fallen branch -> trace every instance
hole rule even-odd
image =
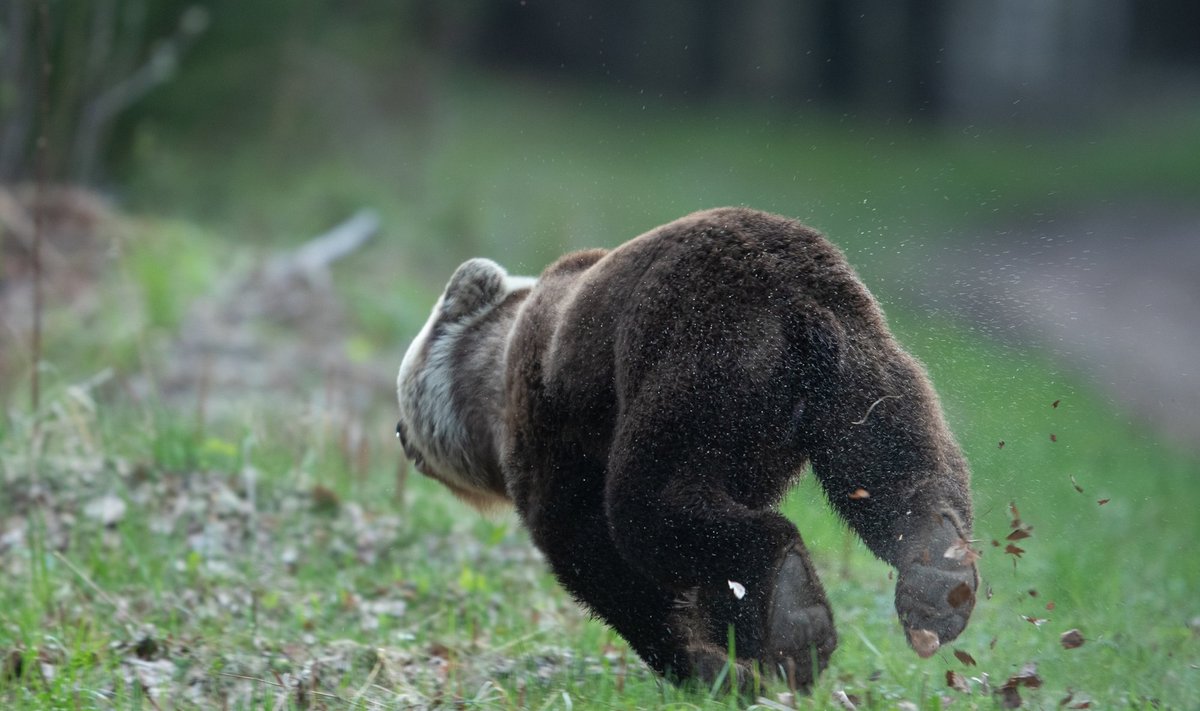
[[[376,234],[380,226],[380,219],[375,211],[368,209],[361,209],[345,221],[327,232],[311,240],[292,252],[274,258],[267,266],[266,271],[269,277],[285,277],[296,271],[309,275],[321,272],[336,261],[356,251]]]

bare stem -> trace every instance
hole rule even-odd
[[[47,0],[39,0],[38,15],[40,30],[37,37],[39,61],[39,126],[36,147],[36,175],[34,225],[32,240],[33,315],[31,394],[31,406],[36,424],[40,403],[40,367],[42,356],[42,316],[43,306],[42,291],[41,246],[44,229],[45,212],[42,205],[48,177],[48,163],[47,159],[48,141],[47,132],[50,119],[50,103],[49,98],[51,66],[49,56],[50,17]]]

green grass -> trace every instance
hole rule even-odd
[[[369,432],[372,455],[365,465],[339,442],[341,424],[294,402],[200,425],[192,410],[133,399],[120,385],[127,373],[155,365],[156,344],[178,325],[188,302],[229,267],[257,256],[241,243],[290,244],[323,230],[365,204],[383,212],[385,233],[335,272],[353,318],[350,353],[391,370],[454,264],[475,253],[499,258],[514,271],[533,272],[567,248],[612,244],[684,212],[717,204],[744,203],[801,217],[828,231],[868,276],[898,243],[937,244],[968,225],[1128,195],[1191,195],[1200,183],[1200,130],[1194,115],[1166,116],[1151,130],[1122,121],[1086,137],[1033,139],[970,131],[954,136],[817,112],[791,114],[728,106],[695,109],[539,85],[465,80],[448,86],[424,129],[408,116],[366,115],[355,132],[293,148],[311,129],[249,137],[227,152],[154,125],[139,139],[137,170],[128,177],[131,207],[156,217],[139,223],[100,294],[109,307],[79,329],[67,313],[51,313],[45,404],[36,418],[17,404],[24,380],[3,382],[10,408],[0,425],[0,705],[17,708],[243,708],[463,706],[473,708],[731,708],[736,699],[658,684],[614,633],[586,616],[559,590],[511,514],[483,519],[416,474],[398,491],[389,393],[351,413]],[[892,310],[898,337],[926,362],[973,467],[981,568],[992,598],[981,597],[970,627],[950,648],[970,653],[979,666],[967,668],[946,650],[923,662],[908,650],[894,613],[888,570],[846,533],[808,477],[784,505],[812,548],[835,609],[842,644],[811,696],[795,700],[800,708],[829,708],[838,689],[855,697],[860,708],[997,708],[979,679],[995,687],[1033,661],[1045,685],[1020,691],[1030,707],[1052,708],[1071,691],[1100,708],[1197,708],[1200,704],[1196,542],[1199,538],[1197,460],[1160,444],[1082,382],[1039,354],[988,341],[961,325]],[[1012,501],[1032,531],[1017,562],[1003,552]],[[110,495],[127,507],[109,527],[87,512]],[[970,697],[945,687],[950,668],[972,678]],[[1079,649],[1063,650],[1057,637],[1075,627],[1088,639]],[[117,377],[88,390],[71,387],[108,367]],[[163,257],[181,270],[179,280],[164,280]]]
[[[297,705],[317,663],[320,693],[398,708],[439,698],[488,708],[565,707],[564,692],[580,707],[729,706],[730,699],[661,687],[611,631],[584,617],[555,585],[510,515],[481,519],[426,479],[411,479],[399,502],[391,462],[379,461],[364,476],[317,426],[258,422],[200,433],[177,413],[144,414],[113,403],[94,413],[74,409],[68,389],[59,388],[39,426],[45,444],[34,475],[27,470],[31,422],[11,417],[1,443],[7,498],[0,507],[7,534],[21,520],[26,532],[1,553],[8,574],[0,588],[0,650],[21,655],[23,667],[53,668],[52,679],[26,673],[0,679],[0,700],[17,707],[48,708],[75,704],[149,707],[135,664],[166,664],[175,681],[158,703],[187,707],[189,688],[240,707],[267,707],[281,696]],[[1116,418],[1102,402],[1033,356],[1006,354],[945,328],[919,328],[901,319],[896,327],[929,362],[973,465],[984,581],[994,596],[981,600],[970,628],[951,648],[969,652],[980,666],[967,669],[946,650],[925,662],[908,651],[893,613],[888,570],[848,537],[808,479],[784,506],[812,547],[838,617],[842,646],[804,707],[824,708],[837,688],[858,697],[862,708],[891,708],[903,700],[931,709],[960,694],[944,688],[945,670],[988,674],[994,687],[1027,662],[1036,662],[1046,685],[1022,693],[1037,705],[1052,706],[1071,690],[1107,708],[1191,708],[1200,702],[1194,676],[1200,645],[1190,628],[1200,573],[1185,560],[1200,531],[1188,503],[1197,493],[1195,461],[1166,450]],[[1008,535],[1010,500],[1034,530],[1017,565],[989,542]],[[128,502],[127,513],[108,529],[85,513],[88,504],[108,493]],[[1080,649],[1062,650],[1057,635],[1078,627],[1088,640]],[[993,706],[973,682],[974,695],[954,701],[954,708]],[[43,494],[35,507],[25,499],[35,484]],[[1036,627],[1021,616],[1049,619]]]

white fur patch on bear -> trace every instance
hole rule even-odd
[[[471,453],[473,443],[454,402],[453,391],[457,378],[461,376],[464,364],[457,362],[456,348],[464,331],[482,319],[514,292],[534,287],[537,280],[531,277],[510,276],[497,263],[484,259],[471,259],[458,268],[432,310],[430,317],[405,354],[397,376],[397,389],[401,418],[406,428],[410,445],[424,458],[425,473],[465,490],[477,492],[480,484],[471,474],[475,468]]]

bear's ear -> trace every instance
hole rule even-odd
[[[453,321],[471,316],[502,301],[506,293],[505,282],[508,273],[492,260],[476,258],[465,262],[457,268],[448,283],[443,296],[442,315],[447,319]]]

